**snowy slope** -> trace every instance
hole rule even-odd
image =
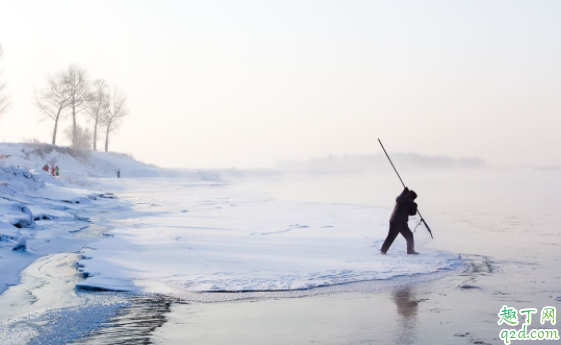
[[[0,144],[0,217],[0,294],[9,286],[18,284],[20,271],[36,259],[47,254],[80,250],[85,245],[100,238],[104,233],[98,229],[109,230],[108,224],[96,215],[124,207],[122,203],[118,203],[113,195],[104,191],[102,186],[92,181],[86,183],[89,189],[84,189],[85,176],[101,176],[108,175],[107,171],[120,168],[124,171],[149,172],[157,173],[157,168],[151,167],[122,155],[101,153],[83,157],[71,154],[66,147],[51,149],[45,146],[33,146],[22,144]],[[54,177],[40,169],[46,163],[59,165],[62,169],[61,177]]]
[[[81,154],[75,153],[67,147],[54,147],[50,145],[38,144],[5,143],[0,145],[0,155],[9,156],[1,160],[4,164],[18,166],[27,170],[39,170],[47,163],[49,166],[56,165],[60,167],[62,179],[75,179],[87,177],[116,177],[116,172],[120,170],[123,177],[152,176],[158,176],[161,170],[153,166],[139,162],[126,155],[112,152],[88,152]]]
[[[88,178],[117,178],[116,172],[120,170],[122,178],[168,177],[169,178],[180,177],[205,180],[220,180],[221,171],[215,171],[192,169],[164,169],[140,162],[125,154],[111,152],[89,151],[81,154],[77,154],[68,148],[43,144],[0,143],[0,164],[12,165],[30,171],[34,170],[39,171],[45,164],[58,166],[60,170],[60,180],[75,183],[82,183]]]

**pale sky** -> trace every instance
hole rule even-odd
[[[103,78],[122,89],[129,97],[130,115],[110,142],[110,150],[131,153],[138,159],[166,167],[210,168],[215,167],[273,167],[277,160],[309,158],[330,155],[380,153],[376,138],[380,137],[391,151],[413,152],[428,155],[479,156],[493,165],[561,166],[561,1],[487,1],[284,1],[0,1],[0,39],[5,51],[3,66],[13,104],[0,123],[0,141],[15,142],[34,137],[50,143],[53,122],[49,120],[39,122],[41,114],[32,104],[33,89],[43,85],[45,75],[75,63],[87,69],[91,78]],[[66,119],[58,136],[64,138],[63,130],[71,124]]]

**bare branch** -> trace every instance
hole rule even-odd
[[[65,79],[65,73],[59,72],[51,76],[47,76],[46,80],[47,84],[44,88],[38,91],[35,91],[34,100],[35,105],[39,108],[46,118],[50,118],[55,122],[52,140],[52,144],[56,145],[56,140],[58,125],[60,118],[64,109],[70,106],[71,94]]]
[[[108,149],[109,135],[117,129],[120,125],[129,112],[127,105],[127,98],[118,88],[114,88],[112,93],[108,98],[100,117],[101,122],[105,128],[106,135],[105,142],[105,150],[107,153]]]
[[[107,84],[104,79],[97,79],[92,82],[93,90],[90,97],[89,106],[89,111],[88,113],[91,119],[94,123],[93,142],[93,151],[97,150],[97,136],[100,119],[101,114],[109,97]]]
[[[91,98],[90,87],[86,70],[76,65],[70,65],[64,74],[64,78],[65,88],[67,88],[70,94],[70,106],[73,123],[73,133],[77,134],[77,114],[86,108]],[[73,142],[77,141],[76,137]]]
[[[8,108],[10,105],[10,100],[9,96],[5,93],[6,89],[6,85],[1,79],[3,72],[2,68],[1,70],[0,68],[0,116],[1,116],[6,112],[7,112]],[[0,61],[2,60],[4,49],[3,51],[3,47],[0,43]]]

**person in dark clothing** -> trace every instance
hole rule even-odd
[[[403,235],[407,243],[407,254],[418,254],[414,249],[414,241],[413,234],[408,226],[408,217],[417,214],[417,204],[413,201],[417,198],[417,194],[412,190],[410,190],[406,187],[400,195],[396,199],[396,204],[390,218],[389,232],[381,248],[381,253],[386,255],[386,253],[399,233]]]

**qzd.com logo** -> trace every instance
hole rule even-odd
[[[525,319],[520,329],[502,329],[500,332],[500,338],[507,344],[514,340],[559,340],[558,329],[528,329],[532,322],[532,315],[538,313],[537,308],[529,308],[517,310],[514,308],[510,308],[504,305],[498,314],[499,318],[498,325],[517,326],[519,325],[518,315],[524,315]],[[549,323],[549,325],[556,325],[556,307],[547,306],[542,308],[540,315],[540,324],[545,325]]]

